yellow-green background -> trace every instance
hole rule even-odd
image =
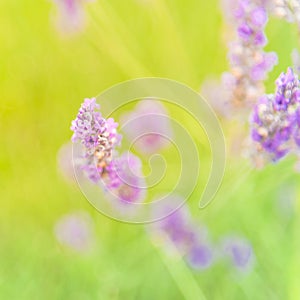
[[[124,224],[108,219],[95,211],[76,187],[68,185],[57,172],[56,154],[61,145],[70,139],[70,123],[84,97],[95,96],[112,85],[128,79],[149,76],[167,77],[185,83],[198,91],[206,76],[219,74],[227,68],[224,34],[225,29],[217,1],[191,0],[184,1],[176,0],[104,0],[89,4],[86,8],[89,25],[82,33],[72,37],[62,37],[51,21],[56,12],[55,6],[51,1],[17,0],[0,0],[0,274],[0,299],[200,299],[201,290],[207,299],[300,299],[299,211],[297,207],[297,188],[300,177],[293,172],[293,158],[268,168],[261,172],[251,170],[247,162],[230,156],[223,187],[212,205],[203,211],[197,209],[198,199],[191,199],[190,204],[195,219],[209,227],[213,240],[217,242],[223,235],[234,232],[246,237],[252,242],[256,258],[254,270],[245,276],[237,276],[234,271],[220,263],[203,272],[193,271],[180,262],[165,256],[163,249],[154,247],[142,226]],[[81,255],[58,245],[53,233],[53,227],[58,217],[75,210],[88,210],[96,223],[97,248],[89,255]],[[290,64],[290,51],[298,44],[295,27],[272,19],[267,29],[270,42],[267,48],[279,52],[280,63],[273,71],[267,84],[270,93],[273,88],[273,79]],[[296,190],[291,211],[286,217],[278,207],[278,193],[283,190],[288,205],[289,190]],[[232,129],[224,123],[226,138],[229,142]]]

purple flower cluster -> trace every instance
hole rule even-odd
[[[152,235],[154,234],[162,239],[166,248],[172,243],[183,257],[184,256],[188,264],[194,269],[199,270],[203,270],[208,268],[219,259],[224,260],[229,260],[232,266],[239,271],[245,271],[249,270],[253,263],[254,255],[250,242],[244,238],[236,236],[228,236],[222,239],[220,245],[217,247],[212,245],[208,238],[208,231],[202,227],[197,226],[192,217],[187,205],[177,208],[183,200],[179,197],[172,199],[174,200],[154,211],[154,216],[161,218],[163,216],[167,215],[167,216],[150,225]]]
[[[298,77],[293,71],[292,68],[288,68],[287,73],[282,73],[276,81],[276,89],[275,94],[267,95],[261,97],[255,106],[250,120],[252,128],[251,132],[252,139],[255,143],[257,151],[263,155],[265,160],[277,161],[286,155],[291,151],[296,150],[300,145],[300,88]]]
[[[134,156],[133,154],[129,154],[118,156],[115,150],[120,143],[122,137],[117,132],[117,128],[118,124],[111,118],[107,119],[103,118],[99,110],[100,106],[96,102],[96,98],[91,99],[85,99],[79,110],[77,117],[72,123],[71,129],[74,133],[72,137],[73,143],[81,143],[83,147],[83,155],[76,163],[80,164],[80,167],[90,180],[96,183],[100,182],[104,183],[104,187],[120,200],[127,202],[135,202],[144,199],[145,194],[144,191],[145,184],[142,175],[141,169],[142,165],[138,157]]]
[[[123,115],[122,120],[125,126],[122,128],[130,140],[135,142],[135,147],[140,153],[147,154],[152,154],[165,148],[171,143],[167,138],[171,138],[173,134],[171,125],[169,120],[169,116],[167,111],[163,104],[153,99],[145,99],[138,103],[133,111]]]
[[[232,14],[237,37],[237,39],[229,45],[229,52],[228,56],[231,70],[223,74],[222,79],[222,84],[225,91],[230,91],[227,101],[236,106],[242,105],[247,107],[256,102],[258,97],[264,92],[264,86],[263,82],[267,77],[267,75],[277,63],[277,56],[275,52],[266,53],[263,49],[267,43],[267,39],[264,31],[268,20],[267,10],[265,1],[260,1],[240,0],[235,3]]]
[[[84,157],[87,163],[82,166],[85,171],[93,181],[97,182],[100,177],[96,174],[102,172],[105,167],[109,165],[112,160],[112,154],[114,149],[120,142],[121,138],[116,129],[118,125],[112,118],[104,119],[99,111],[100,107],[96,102],[95,98],[90,99],[85,99],[79,110],[76,119],[72,121],[71,129],[74,133],[71,140],[75,143],[80,142],[84,147],[85,153]]]
[[[197,269],[206,269],[213,263],[213,250],[203,230],[199,230],[198,226],[194,223],[187,206],[183,206],[177,209],[176,208],[183,201],[180,197],[172,199],[175,200],[171,203],[166,204],[159,208],[159,212],[155,211],[153,216],[159,216],[168,215],[161,220],[154,223],[150,226],[152,234],[160,235],[165,242],[166,240],[166,248],[169,241],[176,247],[180,254],[184,256],[191,267]]]

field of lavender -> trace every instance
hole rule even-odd
[[[1,137],[0,158],[0,299],[102,299],[189,299],[258,299],[300,299],[300,236],[299,183],[300,161],[300,43],[300,2],[296,0],[61,0],[36,1],[1,0],[0,5],[0,118]]]

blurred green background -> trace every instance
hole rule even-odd
[[[256,258],[254,270],[240,277],[220,263],[203,272],[190,270],[182,261],[170,258],[150,241],[143,226],[125,224],[111,220],[98,213],[86,200],[78,188],[65,182],[57,169],[57,151],[71,137],[70,122],[75,116],[83,98],[95,96],[108,87],[128,79],[148,76],[167,77],[184,83],[198,91],[205,78],[214,74],[218,75],[227,68],[223,21],[218,1],[181,0],[110,0],[96,1],[85,6],[87,26],[82,32],[71,36],[60,33],[52,22],[58,12],[56,6],[52,1],[16,0],[0,0],[0,127],[1,131],[0,166],[1,209],[0,216],[0,299],[202,299],[204,294],[206,299],[300,299],[300,257],[298,175],[294,175],[292,158],[259,172],[251,169],[249,162],[236,157],[229,150],[228,165],[224,183],[212,205],[202,211],[197,209],[198,197],[192,198],[190,204],[195,219],[208,226],[214,242],[223,235],[233,232],[247,237],[252,243]],[[81,254],[59,246],[53,232],[54,224],[61,216],[75,210],[87,210],[95,222],[97,244],[91,253]],[[267,29],[270,42],[266,49],[279,52],[280,63],[271,74],[267,86],[272,91],[274,78],[290,64],[289,53],[297,44],[295,27],[272,19]],[[236,124],[223,123],[226,138],[230,146]]]

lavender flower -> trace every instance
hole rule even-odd
[[[187,256],[187,260],[190,266],[195,269],[202,270],[206,269],[211,266],[211,265],[213,261],[213,251],[210,245],[206,242],[197,242],[190,250]]]
[[[103,181],[106,188],[112,195],[116,197],[121,201],[125,203],[132,203],[141,202],[145,197],[145,182],[142,173],[141,169],[142,165],[140,159],[136,156],[130,153],[126,153],[121,156],[115,159],[106,167],[104,172],[102,176]]]
[[[118,125],[112,118],[105,120],[98,110],[100,108],[95,99],[92,99],[85,99],[84,103],[82,104],[76,119],[72,123],[71,129],[74,133],[72,138],[73,142],[80,142],[83,146],[83,155],[76,162],[92,182],[98,183],[102,182],[105,190],[123,203],[131,203],[143,201],[145,197],[145,182],[142,173],[142,165],[140,159],[129,152],[118,157],[115,149],[120,143],[121,138],[116,129]]]
[[[172,202],[170,202],[155,210],[153,215],[159,217],[167,215],[165,218],[150,225],[153,234],[160,235],[162,239],[166,241],[165,246],[168,247],[168,242],[170,242],[174,245],[181,255],[185,256],[188,263],[193,269],[205,269],[209,267],[213,260],[213,252],[211,247],[207,240],[206,233],[203,228],[199,228],[194,222],[187,206],[183,206],[177,209],[182,201],[180,197],[174,197]]]
[[[239,107],[241,104],[247,107],[256,102],[258,97],[264,92],[264,86],[263,82],[267,77],[268,73],[272,70],[277,61],[277,55],[273,52],[267,53],[262,50],[267,43],[267,39],[264,32],[268,17],[266,5],[266,1],[260,1],[238,0],[235,5],[232,14],[235,22],[233,22],[237,35],[237,39],[229,45],[229,52],[228,56],[231,70],[222,77],[222,81],[223,89],[227,95],[225,101]]]
[[[93,245],[94,241],[94,232],[93,223],[91,217],[85,212],[78,212],[74,213],[68,214],[60,218],[55,225],[54,232],[57,239],[59,243],[63,245],[71,248],[76,251],[85,252],[91,249]]]
[[[144,100],[138,103],[135,108],[133,112],[124,115],[122,119],[122,123],[126,125],[122,128],[128,137],[131,141],[136,139],[135,144],[136,149],[140,152],[146,154],[151,154],[161,150],[171,144],[167,138],[171,138],[173,134],[170,122],[168,113],[165,107],[161,103],[154,100],[148,99],[150,100]]]
[[[116,129],[118,125],[112,118],[104,119],[98,110],[100,107],[96,102],[96,98],[86,99],[79,110],[77,117],[72,123],[71,129],[74,133],[72,137],[72,141],[81,143],[84,147],[84,152],[83,158],[85,162],[82,162],[82,168],[88,175],[90,179],[96,182],[99,180],[99,174],[103,173],[103,169],[111,163],[113,151],[120,142],[121,136],[117,133]]]
[[[59,30],[63,33],[71,34],[82,30],[85,24],[84,5],[86,3],[94,0],[53,0],[56,5],[58,9],[58,13],[56,19],[57,26]]]
[[[181,253],[185,253],[192,245],[195,241],[196,237],[195,230],[194,230],[190,213],[186,206],[181,207],[174,211],[174,210],[180,202],[179,203],[179,199],[174,198],[174,203],[170,203],[159,208],[159,212],[155,211],[154,214],[156,216],[168,215],[168,216],[159,221],[155,222],[152,226],[152,228],[163,235],[165,235],[178,249]],[[170,212],[175,211],[172,213]]]
[[[238,237],[228,237],[224,239],[222,248],[223,250],[224,257],[226,257],[237,270],[242,271],[249,271],[253,264],[254,259],[254,255],[252,247],[250,243],[246,239]]]
[[[300,144],[299,134],[300,116],[300,93],[298,76],[294,74],[292,69],[288,68],[287,73],[282,73],[276,81],[276,89],[275,94],[267,95],[260,98],[256,106],[255,106],[250,120],[252,125],[251,134],[252,139],[255,143],[256,152],[261,154],[264,156],[264,160],[270,160],[277,161],[288,154],[291,151],[296,151]]]

